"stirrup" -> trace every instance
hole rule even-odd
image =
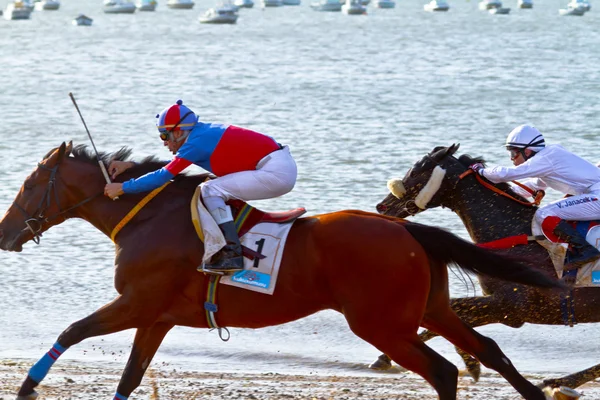
[[[232,267],[234,266],[228,267],[218,266],[202,263],[198,270],[205,273],[219,275],[224,275],[237,272],[244,270],[243,266],[241,267]]]

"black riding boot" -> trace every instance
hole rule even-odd
[[[553,233],[562,240],[570,244],[575,251],[571,253],[570,261],[566,268],[570,270],[574,269],[584,264],[597,260],[600,256],[600,251],[590,244],[587,241],[580,233],[565,220],[561,220],[555,228]]]
[[[237,232],[234,221],[230,221],[220,224],[219,227],[223,233],[227,244],[216,254],[211,258],[211,263],[204,266],[204,269],[210,272],[223,273],[228,273],[240,271],[244,269],[243,264],[243,260],[241,244]]]

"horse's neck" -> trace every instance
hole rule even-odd
[[[498,196],[491,191],[477,184],[477,186],[454,193],[454,199],[451,209],[459,216],[473,240],[478,243],[487,242],[511,236],[523,234],[530,234],[534,209],[519,204],[507,198]]]

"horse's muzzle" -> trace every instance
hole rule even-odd
[[[376,209],[379,213],[383,213],[382,214],[386,212],[388,208],[387,206],[381,203],[376,205]]]

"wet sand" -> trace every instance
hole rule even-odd
[[[390,374],[373,372],[373,377],[356,376],[290,375],[276,373],[254,374],[230,374],[199,372],[151,367],[147,372],[141,385],[130,398],[135,399],[207,399],[214,400],[237,399],[262,399],[285,400],[303,399],[314,400],[386,399],[421,400],[438,398],[430,386],[416,374],[404,372]],[[112,399],[122,372],[121,366],[114,364],[87,363],[70,361],[59,361],[38,388],[40,399]],[[488,400],[521,398],[517,392],[496,373],[484,373],[477,384],[469,377],[459,377],[459,399],[477,399]],[[0,400],[13,399],[33,360],[0,360]],[[583,393],[582,399],[600,399],[600,382],[595,381],[577,389]],[[548,376],[526,375],[527,379],[536,384]]]

